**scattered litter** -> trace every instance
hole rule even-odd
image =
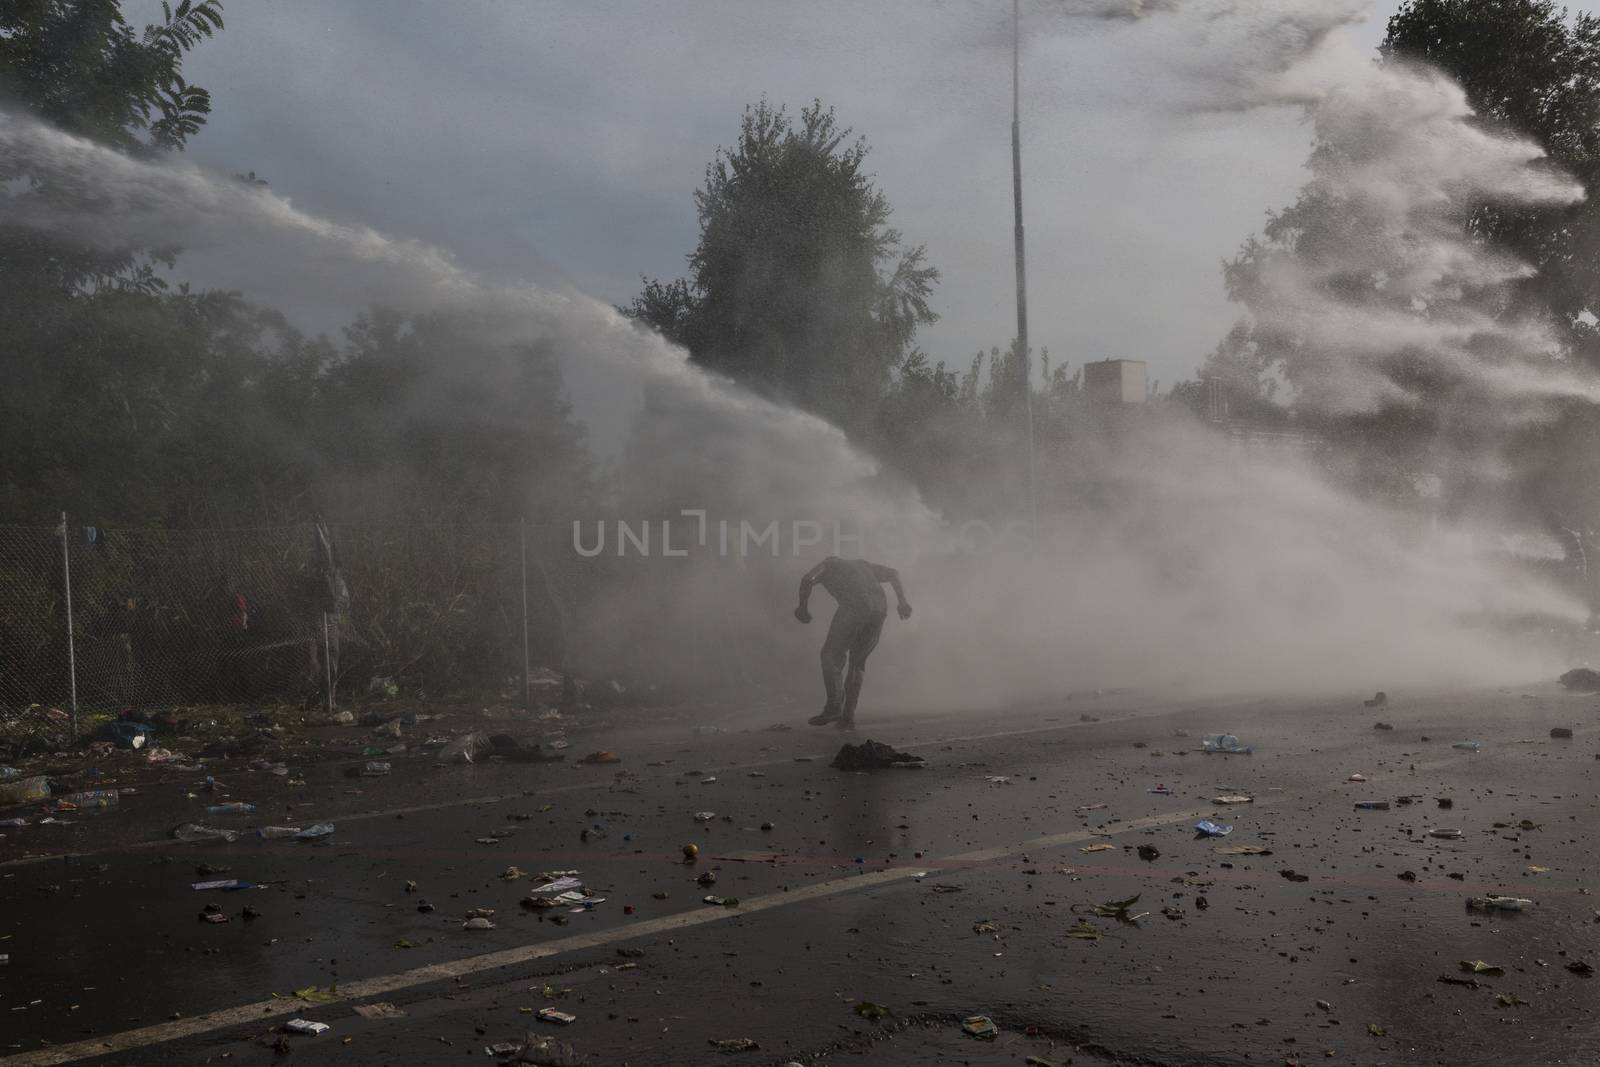
[[[206,809],[208,814],[250,814],[256,811],[255,805],[247,802],[233,801],[210,806]]]
[[[1459,839],[1463,837],[1463,833],[1460,829],[1448,828],[1436,828],[1427,831],[1427,836],[1443,839]]]
[[[1202,751],[1209,753],[1244,754],[1251,754],[1253,750],[1251,746],[1242,745],[1238,737],[1231,734],[1213,734],[1202,737]]]
[[[1533,906],[1535,902],[1530,899],[1511,896],[1489,896],[1469,898],[1466,902],[1467,909],[1477,911],[1521,911]]]
[[[1137,925],[1138,920],[1148,916],[1150,912],[1133,913],[1132,908],[1140,899],[1141,893],[1129,898],[1087,905],[1074,905],[1071,910],[1075,913],[1085,912],[1097,917],[1114,919],[1127,925]]]
[[[1355,810],[1368,810],[1387,811],[1391,809],[1390,803],[1386,801],[1361,801],[1354,804]]]
[[[1253,802],[1253,797],[1248,795],[1240,794],[1223,794],[1212,798],[1212,802],[1218,804],[1240,804]]]
[[[258,829],[257,834],[260,838],[271,840],[293,837],[302,832],[302,828],[287,826],[266,826]]]
[[[967,1034],[975,1038],[987,1040],[992,1040],[998,1037],[1000,1031],[996,1024],[989,1017],[981,1015],[974,1015],[963,1020],[962,1027]]]
[[[364,1018],[371,1019],[400,1018],[406,1015],[404,1011],[393,1004],[388,1002],[374,1002],[369,1004],[354,1005],[352,1009],[356,1014]]]
[[[333,823],[319,823],[305,829],[295,835],[297,840],[314,840],[334,834],[335,828]]]
[[[1171,795],[1173,791],[1171,788],[1163,784],[1160,784],[1147,790],[1147,793],[1161,795]]]
[[[491,919],[481,916],[477,916],[466,920],[462,925],[462,929],[469,930],[491,930],[497,928]]]
[[[1195,828],[1200,836],[1211,837],[1222,837],[1231,834],[1235,827],[1231,825],[1222,825],[1208,819],[1202,819],[1195,824]]]
[[[709,811],[694,812],[694,820],[702,822],[709,822],[716,818],[716,813]]]
[[[1481,743],[1474,741],[1462,741],[1451,744],[1453,749],[1476,752],[1481,750]]]
[[[531,894],[540,895],[555,894],[583,889],[583,883],[579,877],[572,875],[562,875],[529,890]]]
[[[1309,876],[1295,871],[1292,869],[1283,869],[1279,871],[1281,876],[1290,881],[1303,883],[1309,881]]]
[[[853,1009],[856,1014],[870,1021],[878,1021],[893,1015],[893,1011],[882,1005],[869,1001],[861,1001],[856,1004]]]
[[[1347,779],[1348,782],[1361,783],[1366,782],[1367,778],[1363,775],[1359,773],[1352,773]]]
[[[720,1052],[729,1054],[759,1050],[760,1046],[755,1040],[748,1038],[731,1038],[729,1039],[710,1039],[709,1043]]]
[[[437,763],[448,764],[462,763],[471,764],[490,752],[492,745],[488,735],[481,731],[472,731],[449,742],[438,752],[435,758]]]
[[[997,933],[997,927],[991,920],[981,920],[973,925],[973,932],[977,934]]]
[[[334,985],[325,990],[313,985],[301,989],[295,990],[292,995],[294,998],[311,1003],[324,1003],[337,1000],[339,996]]]
[[[1217,854],[1226,855],[1268,856],[1272,854],[1272,850],[1262,846],[1250,845],[1230,845],[1213,849]]]
[[[1481,960],[1465,960],[1459,961],[1459,966],[1462,971],[1474,974],[1482,974],[1490,976],[1503,976],[1504,968],[1498,965],[1494,965]]]
[[[577,1021],[577,1016],[551,1007],[540,1008],[536,1014],[539,1019],[548,1022],[564,1025],[568,1025]]]
[[[1080,848],[1080,852],[1085,853],[1091,853],[1115,849],[1114,845],[1107,843],[1097,843]]]
[[[332,1029],[328,1024],[301,1019],[291,1019],[283,1025],[283,1031],[291,1033],[304,1034],[314,1036],[320,1035]]]
[[[702,902],[709,905],[727,907],[735,907],[739,905],[739,899],[736,897],[727,897],[711,895],[707,895],[702,898]]]
[[[909,767],[922,767],[927,763],[922,757],[900,752],[885,744],[871,740],[867,740],[858,745],[844,744],[829,766],[844,771],[854,771],[902,766]]]
[[[216,828],[194,823],[184,823],[174,828],[170,835],[175,839],[186,842],[194,842],[218,840],[232,843],[240,836],[238,831]]]
[[[49,797],[51,793],[48,778],[44,776],[35,776],[26,778],[13,779],[0,783],[0,805],[16,805],[32,803]]]
[[[1065,932],[1069,938],[1098,941],[1103,936],[1101,931],[1086,920],[1081,920]]]
[[[992,784],[1009,784],[1011,780],[1010,776],[1000,775],[987,775],[984,782]]]
[[[1101,803],[1089,804],[1077,806],[1074,811],[1080,813],[1106,809],[1109,804],[1102,802]]]
[[[516,1056],[523,1051],[523,1044],[516,1042],[500,1042],[492,1045],[486,1046],[484,1050],[486,1054],[498,1059],[508,1059],[512,1056]]]
[[[581,764],[593,765],[600,764],[618,764],[622,760],[615,752],[602,750],[589,753],[577,761]]]

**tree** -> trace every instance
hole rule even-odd
[[[1422,62],[1445,71],[1463,88],[1472,107],[1484,124],[1533,138],[1556,164],[1592,190],[1600,179],[1600,17],[1583,12],[1573,17],[1549,0],[1407,0],[1391,18],[1380,52],[1387,61]],[[1551,311],[1566,330],[1569,343],[1592,362],[1600,362],[1600,336],[1589,312],[1600,311],[1600,263],[1592,253],[1600,239],[1600,206],[1591,199],[1570,206],[1527,208],[1489,202],[1479,205],[1465,223],[1474,236],[1537,268],[1537,273],[1520,283],[1520,303]]]
[[[763,103],[745,110],[736,146],[718,151],[695,198],[700,227],[698,246],[689,257],[690,277],[670,282],[650,281],[626,313],[688,347],[692,360],[769,396],[791,401],[857,432],[867,426],[894,367],[908,353],[918,327],[937,320],[928,303],[939,272],[927,264],[923,246],[902,248],[900,233],[888,225],[890,205],[864,168],[868,148],[816,101],[801,111],[797,127],[783,109]]]

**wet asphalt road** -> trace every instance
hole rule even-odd
[[[445,768],[399,760],[389,778],[350,781],[333,766],[308,767],[305,787],[260,772],[233,775],[229,797],[260,805],[229,825],[337,823],[323,843],[148,844],[212,799],[187,799],[191,781],[149,788],[114,812],[8,833],[2,853],[75,849],[80,856],[0,865],[0,1064],[92,1061],[118,1064],[269,1063],[287,1018],[325,1021],[328,1034],[285,1037],[291,1061],[351,1064],[489,1062],[483,1048],[534,1032],[558,1035],[595,1064],[824,1062],[1022,1064],[1029,1055],[1060,1063],[1586,1064],[1600,1061],[1599,985],[1566,965],[1600,962],[1591,827],[1600,772],[1600,700],[1543,689],[1407,699],[1375,712],[1350,700],[1154,705],[1132,696],[1078,699],[981,718],[904,716],[860,732],[928,757],[927,769],[844,774],[826,766],[838,737],[809,727],[767,733],[771,715],[725,721],[730,733],[695,737],[684,720],[614,730],[579,746],[616,749],[621,766],[493,765]],[[520,910],[536,873],[573,868],[605,902],[579,914]],[[234,893],[192,891],[201,863],[267,887]],[[1251,757],[1195,753],[1201,733],[1227,730],[1257,747]],[[1469,913],[1466,898],[1495,892],[1535,899],[1523,914]],[[1074,907],[1137,896],[1138,925],[1074,913]],[[1003,1031],[992,1044],[964,1036],[958,1021],[981,1012]],[[1208,815],[1237,828],[1224,840],[1196,839],[1193,822]],[[495,908],[495,930],[463,930],[467,908]],[[362,1019],[352,1004],[393,1003],[400,1017]],[[293,990],[337,987],[338,1002],[293,1001]],[[709,1042],[748,1037],[759,1050],[723,1055]],[[578,1016],[568,1027],[536,1020],[544,1006]],[[1461,960],[1485,960],[1504,974],[1468,976]],[[862,1000],[894,1013],[874,1022],[852,1010]],[[223,925],[198,921],[208,901],[230,914]],[[1211,798],[1235,791],[1255,796],[1252,804],[1218,805]],[[735,909],[701,903],[707,893],[739,897]],[[1220,855],[1240,844],[1271,849],[1271,855]],[[1389,800],[1390,811],[1355,811],[1361,800]],[[1067,936],[1085,917],[1099,939]],[[1426,836],[1435,828],[1460,828],[1459,841]],[[701,859],[686,866],[680,849],[692,841]],[[1553,726],[1572,726],[1573,740],[1550,739]]]

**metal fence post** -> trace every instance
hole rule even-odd
[[[69,704],[73,729],[75,733],[78,725],[78,705],[76,683],[75,644],[71,589],[69,538],[66,512],[62,512],[60,529],[62,541],[63,579],[65,605],[69,679]]]
[[[522,644],[522,664],[523,704],[526,709],[530,706],[529,628],[527,581],[527,524],[524,516],[519,519],[520,539],[521,576]]]
[[[331,714],[335,707],[334,692],[334,681],[331,668],[331,645],[329,631],[328,612],[322,612],[324,650],[323,660],[325,669],[326,693],[326,709]]]

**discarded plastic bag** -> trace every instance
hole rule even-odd
[[[0,806],[25,804],[48,798],[51,794],[48,779],[44,776],[34,776],[26,778],[16,779],[0,783]]]
[[[473,763],[491,750],[492,746],[488,735],[481,731],[472,731],[455,739],[444,746],[436,756],[436,762],[445,764],[464,763]]]
[[[967,1034],[973,1037],[986,1040],[993,1040],[999,1036],[999,1028],[989,1017],[981,1015],[974,1015],[963,1020],[962,1027]]]
[[[1208,819],[1201,819],[1194,825],[1199,836],[1210,837],[1222,837],[1231,834],[1235,828],[1231,825],[1222,825]]]

